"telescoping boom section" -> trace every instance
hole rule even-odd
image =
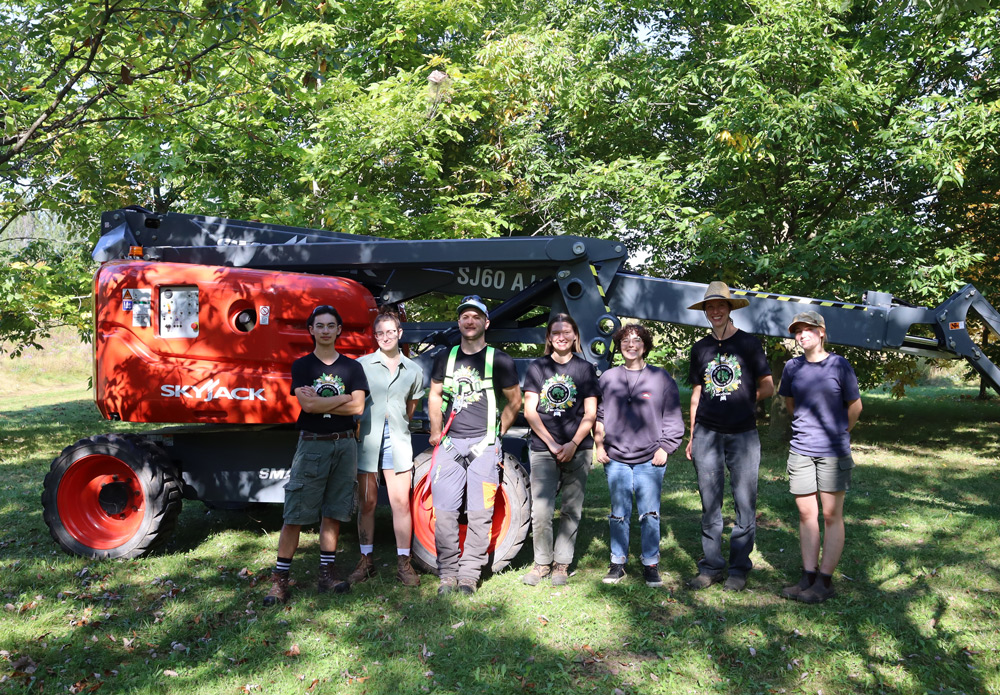
[[[253,327],[227,336],[229,349],[239,351],[241,341],[262,338],[252,331],[278,327],[265,320],[284,284],[298,292],[311,284],[301,276],[349,280],[350,286],[336,288],[344,301],[361,302],[352,288],[363,287],[375,300],[355,320],[364,321],[375,304],[402,302],[433,291],[458,296],[476,294],[495,301],[488,339],[495,342],[543,342],[546,315],[539,307],[570,313],[579,324],[584,355],[601,369],[609,366],[611,338],[622,316],[692,326],[708,326],[703,313],[685,308],[703,299],[706,285],[645,276],[625,271],[628,251],[620,241],[570,236],[447,240],[400,240],[201,216],[151,213],[134,207],[103,214],[102,235],[93,254],[101,262],[123,259],[150,264],[183,264],[210,268],[219,278],[235,269],[262,271],[242,278],[238,312],[231,311],[207,294],[199,298],[199,306]],[[856,303],[733,289],[733,294],[751,299],[750,307],[732,314],[738,328],[759,335],[787,337],[787,327],[796,313],[809,309],[824,315],[830,342],[873,350],[889,350],[936,358],[964,358],[1000,392],[1000,372],[970,337],[966,321],[977,318],[1000,338],[1000,313],[970,284],[935,308],[910,306],[885,292],[870,290]],[[406,342],[444,345],[458,342],[453,321],[404,323]],[[139,289],[148,300],[151,325],[158,325],[152,313],[165,306],[164,291],[151,271],[149,284]],[[323,289],[280,299],[303,315],[324,293]]]

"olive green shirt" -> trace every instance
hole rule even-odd
[[[403,354],[396,371],[393,375],[381,350],[357,359],[364,370],[370,389],[361,420],[358,465],[358,472],[377,472],[383,433],[384,422],[388,419],[394,471],[405,471],[413,468],[413,454],[406,409],[408,401],[422,398],[424,393],[422,368]]]

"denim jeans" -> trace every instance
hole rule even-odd
[[[756,429],[734,434],[720,433],[696,424],[693,435],[692,453],[702,504],[702,535],[703,557],[698,564],[700,574],[717,575],[727,570],[721,547],[723,524],[722,507],[725,482],[725,469],[729,470],[731,488],[735,506],[736,519],[730,538],[729,575],[744,576],[753,568],[749,555],[754,548],[756,524],[755,520],[760,450],[758,433]]]
[[[639,519],[641,544],[640,562],[645,565],[658,564],[660,535],[660,496],[666,466],[653,466],[652,461],[635,464],[627,464],[612,459],[604,466],[607,477],[611,500],[610,529],[611,562],[624,565],[628,555],[630,523],[634,496]]]
[[[590,470],[593,453],[592,449],[577,450],[571,461],[559,463],[549,451],[530,451],[530,476],[532,535],[534,562],[541,565],[549,565],[554,562],[568,565],[573,561],[575,544],[581,517],[588,474]],[[557,490],[560,489],[561,499],[559,529],[553,545],[553,520]]]

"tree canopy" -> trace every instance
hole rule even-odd
[[[744,287],[851,300],[870,288],[931,304],[995,265],[998,130],[997,9],[977,0],[938,3],[864,0],[683,0],[673,3],[558,0],[486,3],[476,0],[397,0],[315,4],[146,1],[68,6],[45,0],[32,5],[0,1],[0,109],[4,123],[0,156],[0,240],[11,237],[13,219],[41,210],[56,215],[73,233],[94,236],[100,211],[127,204],[410,238],[444,238],[567,233],[624,239],[648,273],[698,281],[720,278]],[[27,247],[8,243],[1,251],[19,261]],[[26,338],[3,323],[3,337]]]

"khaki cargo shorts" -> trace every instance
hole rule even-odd
[[[321,440],[312,441],[300,439],[295,453],[289,479],[284,487],[285,495],[283,518],[286,524],[307,525],[317,522],[321,516],[343,521],[350,521],[355,493],[357,466],[357,441],[348,437],[335,441]]]
[[[855,465],[851,456],[841,457],[816,457],[790,452],[787,461],[790,492],[794,495],[808,495],[818,492],[837,492],[850,490],[852,471]]]

